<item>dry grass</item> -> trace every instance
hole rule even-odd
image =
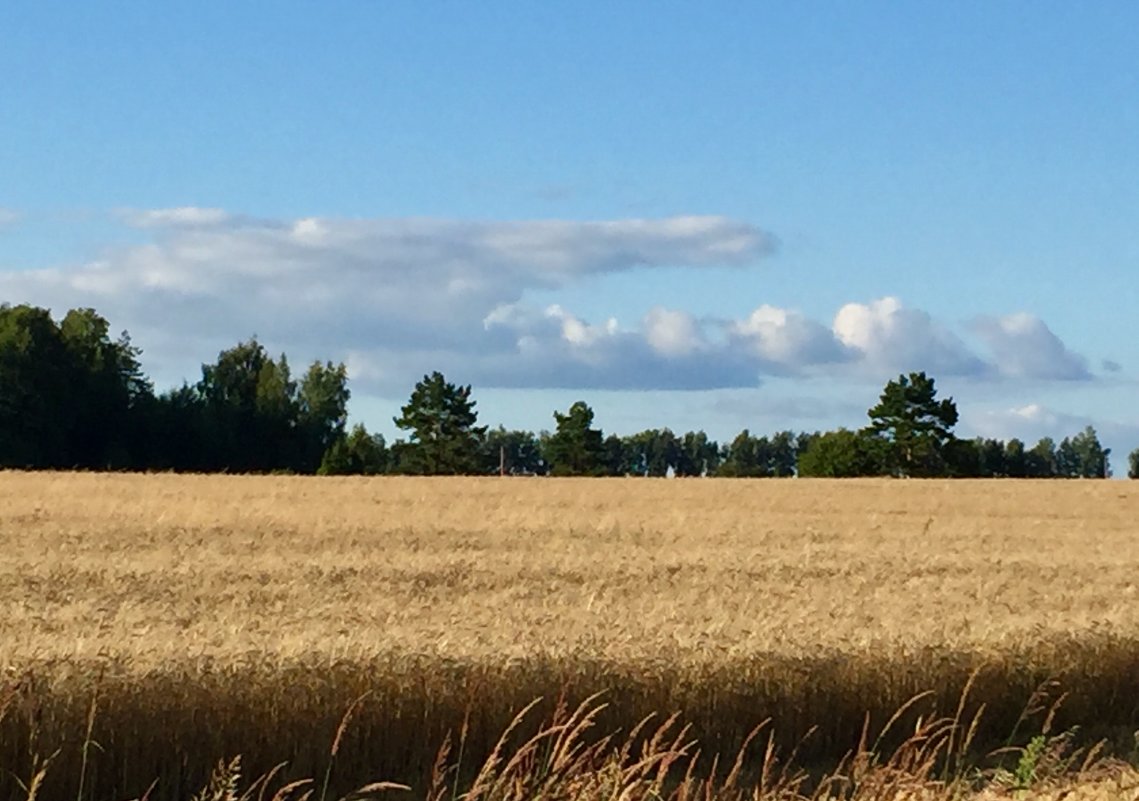
[[[63,745],[54,776],[83,776],[92,796],[140,794],[157,775],[168,798],[199,784],[216,758],[241,752],[254,775],[287,758],[295,775],[323,776],[340,716],[353,699],[368,693],[339,743],[332,785],[346,787],[380,776],[424,786],[446,732],[467,728],[463,771],[484,759],[513,716],[534,697],[581,699],[601,689],[609,706],[597,715],[597,731],[627,730],[648,713],[680,711],[706,752],[733,753],[756,723],[770,717],[780,742],[792,745],[817,724],[799,752],[809,765],[855,747],[867,711],[876,727],[917,692],[934,692],[910,714],[952,713],[970,674],[979,669],[964,715],[986,704],[976,742],[997,745],[1010,735],[1033,690],[1050,677],[1069,695],[1054,725],[1125,733],[1139,721],[1139,581],[1139,486],[1112,482],[1019,482],[340,479],[1,474],[0,498],[0,663],[18,693],[0,731],[0,763],[27,777],[32,731],[42,754]],[[100,748],[81,748],[95,688],[100,695],[91,735]],[[1042,724],[1039,715],[1019,725],[1019,742]]]

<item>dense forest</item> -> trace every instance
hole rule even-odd
[[[391,443],[360,425],[347,429],[348,381],[346,365],[315,361],[295,377],[285,355],[274,359],[256,339],[239,343],[202,367],[198,382],[156,393],[127,334],[112,339],[108,322],[92,309],[74,309],[57,321],[42,307],[0,305],[0,467],[29,469],[162,470],[198,472],[457,475],[470,474],[615,476],[826,477],[883,476],[915,477],[1108,478],[1110,454],[1090,427],[1058,442],[1045,438],[1031,447],[1018,440],[958,439],[953,432],[959,416],[953,399],[938,399],[934,379],[919,371],[888,382],[863,429],[756,435],[745,429],[729,443],[714,442],[702,431],[677,434],[664,427],[619,437],[594,427],[594,411],[583,400],[553,414],[554,430],[538,432],[480,427],[470,386],[454,385],[436,371],[417,383],[395,423],[407,435]],[[1139,478],[1139,450],[1131,454],[1129,475]]]

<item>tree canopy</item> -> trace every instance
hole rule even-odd
[[[363,424],[356,424],[349,435],[339,437],[332,442],[324,454],[317,472],[321,475],[380,475],[389,471],[389,453],[384,437],[379,434],[369,434]]]
[[[479,472],[479,456],[486,429],[475,426],[477,414],[469,385],[461,386],[448,382],[441,372],[435,371],[417,383],[407,404],[401,408],[401,415],[393,420],[397,427],[410,432],[409,443],[401,454],[401,466],[404,472],[431,475],[473,474]]]
[[[92,309],[73,309],[57,324],[45,308],[0,305],[0,467],[47,467],[118,468],[135,466],[131,458],[137,432],[133,428],[134,411],[152,391],[138,361],[139,353],[126,334],[111,340],[108,323]]]
[[[876,445],[865,433],[840,429],[812,437],[798,461],[799,476],[808,477],[844,478],[876,475],[881,472]]]
[[[953,399],[938,400],[934,379],[921,372],[914,372],[887,383],[877,404],[867,411],[871,421],[868,430],[879,442],[886,467],[896,475],[921,477],[943,475],[946,471],[945,451],[953,439],[952,431],[958,420],[958,411]]]
[[[555,411],[556,432],[546,440],[544,451],[552,476],[594,476],[603,474],[604,457],[603,434],[601,430],[592,428],[595,413],[585,402],[579,401],[572,404],[566,415]]]
[[[521,475],[545,475],[549,468],[542,454],[541,441],[533,432],[518,430],[507,430],[502,425],[486,433],[481,450],[482,464],[480,472],[490,474]]]
[[[141,352],[126,333],[112,338],[109,323],[91,308],[72,309],[57,322],[48,310],[27,305],[0,305],[0,467],[319,473],[324,475],[405,473],[427,475],[473,474],[755,478],[801,476],[845,477],[879,475],[927,477],[1105,478],[1111,475],[1110,454],[1091,427],[1057,441],[1046,436],[1030,447],[1018,439],[959,439],[953,434],[959,416],[953,399],[938,399],[934,379],[919,371],[887,382],[863,429],[757,435],[746,428],[726,444],[715,441],[703,431],[675,432],[665,426],[623,435],[602,431],[589,404],[578,400],[565,412],[554,411],[554,433],[480,427],[470,386],[453,385],[438,371],[417,382],[394,424],[407,435],[390,443],[358,423],[347,431],[350,394],[345,364],[316,360],[296,377],[285,354],[273,357],[255,337],[238,343],[201,366],[200,380],[156,394],[140,365]],[[1139,448],[1129,455],[1128,476],[1139,479]]]

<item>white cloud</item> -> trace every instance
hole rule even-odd
[[[21,221],[22,215],[18,212],[10,208],[0,207],[0,229],[14,226]]]
[[[695,352],[707,350],[708,344],[699,325],[693,316],[683,311],[666,309],[662,307],[655,307],[647,313],[644,322],[645,338],[650,346],[657,352],[665,356],[687,356]]]
[[[560,388],[583,387],[606,389],[703,389],[722,386],[754,386],[758,380],[758,369],[754,361],[723,345],[713,346],[707,340],[701,325],[687,313],[660,308],[652,309],[636,328],[623,329],[614,317],[595,325],[555,305],[542,312],[516,304],[497,308],[483,321],[489,333],[501,335],[502,350],[481,360],[485,381],[495,386],[523,386]]]
[[[182,207],[146,210],[130,209],[121,210],[116,214],[124,223],[139,228],[152,228],[221,226],[236,219],[220,208],[205,208],[188,206]]]
[[[480,386],[641,389],[694,389],[755,387],[763,375],[833,375],[875,379],[913,368],[956,377],[1013,374],[1031,364],[1033,346],[1068,353],[1046,327],[1023,326],[1031,335],[1003,334],[1016,348],[992,347],[999,360],[994,367],[971,352],[957,335],[925,313],[891,298],[843,306],[829,326],[794,310],[762,304],[741,320],[698,318],[684,310],[653,307],[641,320],[585,319],[563,306],[534,307],[525,300],[531,291],[553,291],[592,276],[663,267],[747,266],[771,252],[773,238],[752,225],[721,217],[677,217],[652,220],[489,222],[425,219],[326,219],[264,220],[213,209],[185,208],[121,212],[121,220],[150,233],[151,242],[106,251],[99,259],[75,268],[0,273],[0,298],[52,307],[94,306],[147,350],[143,361],[159,381],[195,376],[199,364],[239,340],[255,334],[274,351],[286,350],[297,362],[316,357],[347,360],[358,388],[399,393],[427,370],[440,369]]]
[[[518,329],[518,315],[531,314],[530,353],[546,350],[543,339],[554,335],[576,366],[575,381],[590,383],[583,365],[597,369],[628,341],[612,320],[593,327],[563,309],[534,314],[519,305],[526,291],[555,289],[590,276],[661,267],[743,266],[753,264],[772,251],[773,238],[752,225],[721,217],[683,217],[582,222],[560,220],[491,222],[427,219],[333,219],[263,220],[213,209],[185,208],[122,212],[120,219],[152,234],[152,242],[108,251],[100,259],[73,269],[11,272],[0,275],[0,297],[60,308],[93,304],[117,326],[125,326],[148,351],[147,361],[170,361],[196,343],[198,364],[220,349],[254,333],[274,349],[340,358],[351,352],[361,374],[403,384],[410,372],[452,366],[524,383],[524,377],[507,376],[506,364],[519,343],[514,331],[501,331],[503,321]],[[433,362],[408,368],[412,357],[429,357]],[[181,374],[194,375],[196,364],[181,364]]]
[[[936,322],[924,311],[904,307],[898,298],[886,297],[867,304],[850,303],[842,307],[834,318],[833,329],[838,341],[859,352],[862,359],[870,365],[901,372],[923,370],[933,374],[962,375],[981,375],[987,371],[986,363],[971,352],[959,337],[943,325]]]
[[[794,310],[779,308],[764,304],[755,309],[746,319],[729,324],[729,333],[763,361],[790,368],[799,368],[851,360],[855,355],[838,340],[836,332]]]
[[[1086,358],[1071,352],[1041,319],[1026,313],[1018,313],[1000,317],[982,317],[974,322],[973,329],[991,350],[1002,373],[1015,378],[1059,380],[1081,380],[1091,378]]]
[[[556,305],[549,306],[544,315],[556,323],[562,339],[572,347],[587,351],[605,340],[610,340],[618,335],[618,325],[615,318],[610,318],[602,325],[591,325]]]

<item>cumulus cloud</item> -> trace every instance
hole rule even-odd
[[[1018,313],[999,317],[981,317],[973,325],[974,331],[990,348],[1002,373],[1015,378],[1062,380],[1084,380],[1091,377],[1086,359],[1068,349],[1041,319],[1026,313]]]
[[[657,352],[668,357],[687,356],[695,352],[707,350],[709,346],[697,321],[693,316],[683,311],[654,307],[646,316],[644,323],[645,337],[650,347]]]
[[[764,362],[788,368],[806,367],[853,360],[857,355],[839,340],[835,331],[794,311],[764,304],[755,309],[748,317],[729,325],[729,333],[734,339]]]
[[[754,386],[759,378],[756,363],[734,349],[710,343],[702,325],[687,313],[654,307],[636,327],[624,330],[613,317],[595,325],[554,304],[540,313],[521,305],[498,307],[483,321],[488,331],[505,331],[511,344],[502,351],[481,360],[486,379],[497,386],[533,386],[555,388],[646,389],[705,389],[711,387]]]
[[[610,318],[602,325],[592,325],[570,313],[555,304],[549,307],[546,312],[546,317],[553,322],[562,340],[572,347],[584,353],[589,353],[598,346],[618,336],[618,324],[616,318]]]
[[[973,353],[947,326],[893,298],[845,305],[828,324],[794,310],[763,304],[742,319],[699,318],[682,309],[653,307],[640,320],[586,319],[563,305],[532,306],[527,293],[555,291],[589,278],[634,270],[753,266],[772,251],[774,238],[752,225],[723,217],[681,217],[583,222],[561,220],[488,222],[434,219],[260,219],[215,209],[189,207],[120,212],[120,220],[148,234],[148,242],[105,251],[97,260],[69,269],[0,272],[0,298],[52,307],[94,306],[146,348],[145,364],[160,380],[174,374],[189,377],[219,350],[255,333],[274,350],[286,350],[296,361],[320,356],[346,361],[358,389],[399,392],[426,370],[439,369],[481,386],[636,389],[699,389],[755,387],[765,375],[842,375],[878,378],[906,370],[927,370],[939,376],[1036,375],[1059,354],[1074,358],[1044,325],[1003,326],[988,339],[996,357],[992,364]]]
[[[886,297],[868,304],[850,303],[842,307],[835,316],[833,324],[834,334],[843,345],[858,352],[863,359],[873,365],[904,371],[924,370],[934,374],[975,376],[984,374],[989,368],[983,360],[971,352],[959,337],[943,325],[936,322],[924,311],[904,307],[898,298]]]

